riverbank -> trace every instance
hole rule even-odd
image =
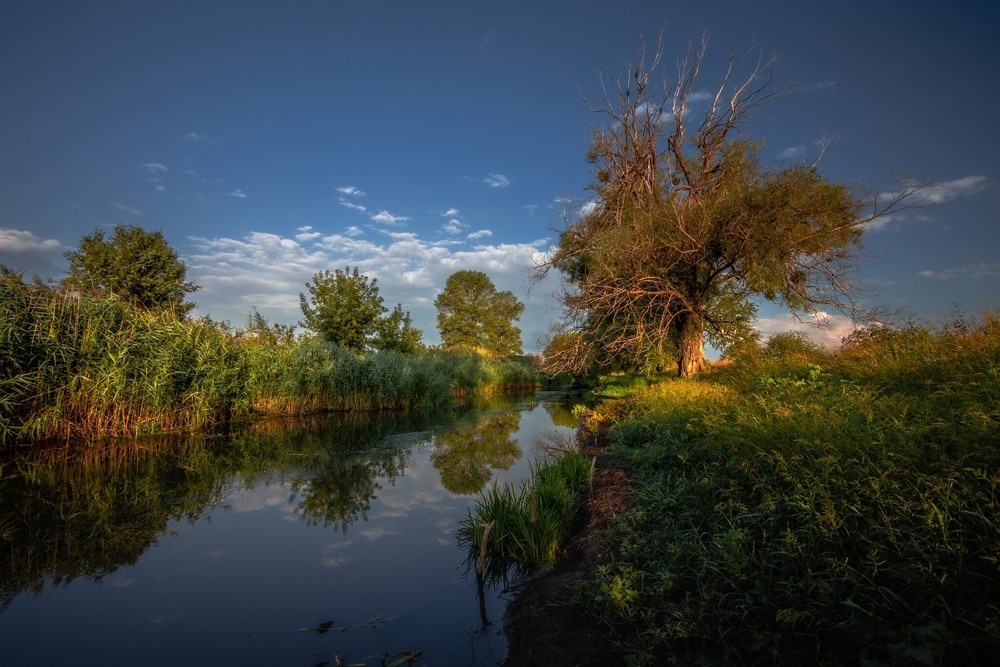
[[[511,665],[639,664],[657,664],[691,655],[708,664],[739,662],[774,664],[993,664],[1000,655],[1000,476],[1000,319],[990,313],[981,321],[958,321],[938,329],[911,326],[860,331],[834,354],[793,336],[778,338],[692,380],[668,380],[641,388],[630,398],[604,403],[587,422],[591,428],[606,429],[608,448],[600,450],[603,474],[627,473],[628,501],[607,512],[596,536],[602,514],[588,507],[556,568],[525,581],[507,615]],[[616,486],[614,478],[597,484],[602,493]]]
[[[622,652],[614,643],[608,631],[574,599],[578,584],[596,577],[600,565],[607,561],[607,549],[600,541],[598,532],[625,503],[627,495],[627,473],[604,453],[606,441],[602,435],[586,435],[580,432],[581,448],[588,456],[598,457],[592,493],[578,506],[573,526],[557,563],[551,568],[528,577],[516,586],[514,599],[509,603],[504,616],[504,631],[508,644],[508,653],[505,664],[515,667],[543,666],[554,667],[582,665],[612,665],[622,663]]]

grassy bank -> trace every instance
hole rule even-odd
[[[209,320],[182,320],[169,313],[152,313],[131,307],[117,298],[67,295],[40,284],[25,284],[15,275],[5,274],[0,281],[0,446],[54,440],[89,439],[175,431],[199,431],[226,420],[261,414],[298,414],[326,410],[385,410],[434,408],[460,397],[508,387],[526,387],[538,382],[534,369],[516,360],[488,360],[477,355],[432,351],[411,355],[388,352],[358,354],[312,338],[292,336],[290,329],[252,319],[243,331]]]
[[[532,570],[550,565],[555,562],[559,545],[568,532],[572,522],[579,493],[586,491],[591,475],[591,460],[577,449],[568,449],[555,458],[539,462],[532,470],[530,478],[517,489],[509,485],[494,485],[479,494],[474,506],[463,519],[458,532],[459,540],[469,548],[470,561],[476,561],[481,574],[491,581],[506,581],[511,570]]]
[[[632,398],[605,404],[590,426],[608,426],[611,449],[631,471],[630,504],[604,536],[614,556],[577,595],[614,632],[617,640],[636,665],[701,657],[711,663],[826,664],[989,664],[1000,652],[1000,320],[992,313],[979,322],[954,322],[943,328],[908,327],[860,332],[836,354],[828,354],[792,336],[778,339],[692,381],[670,381],[651,386]]]

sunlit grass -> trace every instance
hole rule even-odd
[[[475,560],[485,553],[484,574],[495,580],[503,580],[512,568],[519,571],[549,566],[555,561],[559,548],[572,523],[578,495],[587,489],[591,472],[591,460],[575,449],[533,466],[531,477],[518,488],[494,483],[477,498],[474,508],[463,517],[459,531],[459,539],[469,548],[470,560]],[[485,548],[482,541],[488,525],[489,531]]]
[[[980,321],[938,329],[914,327],[863,332],[836,354],[796,348],[733,363],[693,381],[674,381],[650,388],[633,400],[599,408],[616,452],[632,461],[631,504],[606,536],[616,556],[580,595],[611,626],[620,628],[619,639],[637,664],[654,663],[678,650],[693,650],[719,662],[922,664],[983,664],[1000,650],[1000,447],[1000,327],[989,313]]]

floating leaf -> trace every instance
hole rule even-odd
[[[330,630],[333,626],[334,621],[328,621],[320,624],[316,627],[303,627],[299,628],[299,632],[316,632],[319,634],[323,634]]]

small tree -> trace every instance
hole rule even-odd
[[[356,351],[371,347],[376,349],[414,352],[420,347],[421,331],[413,328],[409,312],[404,312],[399,304],[388,316],[378,289],[377,280],[361,274],[357,267],[349,267],[332,273],[326,270],[314,274],[313,283],[305,283],[311,298],[300,292],[300,305],[305,319],[300,324],[317,333],[326,340]]]
[[[481,271],[463,270],[454,273],[447,279],[444,289],[435,300],[438,327],[443,345],[450,348],[483,349],[496,356],[504,356],[521,353],[520,329],[513,324],[524,311],[525,306],[509,291],[498,291],[490,278]]]
[[[198,285],[185,281],[187,269],[159,231],[149,232],[138,226],[116,224],[110,239],[106,239],[104,230],[98,230],[82,239],[77,250],[66,252],[65,256],[69,262],[68,276],[63,280],[64,286],[73,289],[107,290],[140,307],[153,310],[171,309],[183,317],[194,307],[194,303],[183,303],[185,296],[200,289]]]
[[[395,351],[410,354],[416,352],[421,348],[422,340],[422,332],[412,326],[411,313],[403,311],[401,304],[397,304],[395,308],[386,316],[382,318],[377,328],[376,337],[373,344],[378,350]]]
[[[680,377],[694,375],[704,364],[703,342],[706,334],[720,346],[746,335],[755,314],[754,299],[763,298],[802,313],[829,307],[857,315],[856,288],[850,279],[866,224],[894,210],[915,191],[909,188],[890,197],[865,199],[848,187],[822,178],[814,163],[769,169],[759,162],[760,145],[738,136],[755,110],[789,91],[770,89],[771,77],[759,60],[747,76],[737,79],[733,57],[718,87],[704,100],[696,86],[705,50],[705,40],[680,65],[676,85],[658,91],[651,78],[660,61],[660,49],[648,64],[642,50],[595,111],[608,122],[594,129],[588,160],[594,165],[596,206],[577,219],[569,219],[560,234],[558,247],[536,273],[539,278],[554,268],[562,274],[566,287],[562,299],[568,313],[565,330],[581,333],[588,355],[570,348],[562,357],[572,371],[572,363],[594,359],[605,365],[675,355]],[[703,104],[692,120],[691,108]]]
[[[301,324],[327,340],[349,349],[360,350],[367,346],[385,310],[377,285],[377,279],[371,279],[360,273],[357,267],[348,267],[343,270],[338,269],[333,273],[325,269],[314,274],[313,282],[304,284],[311,295],[308,301],[304,293],[300,293],[300,305],[305,319]]]

